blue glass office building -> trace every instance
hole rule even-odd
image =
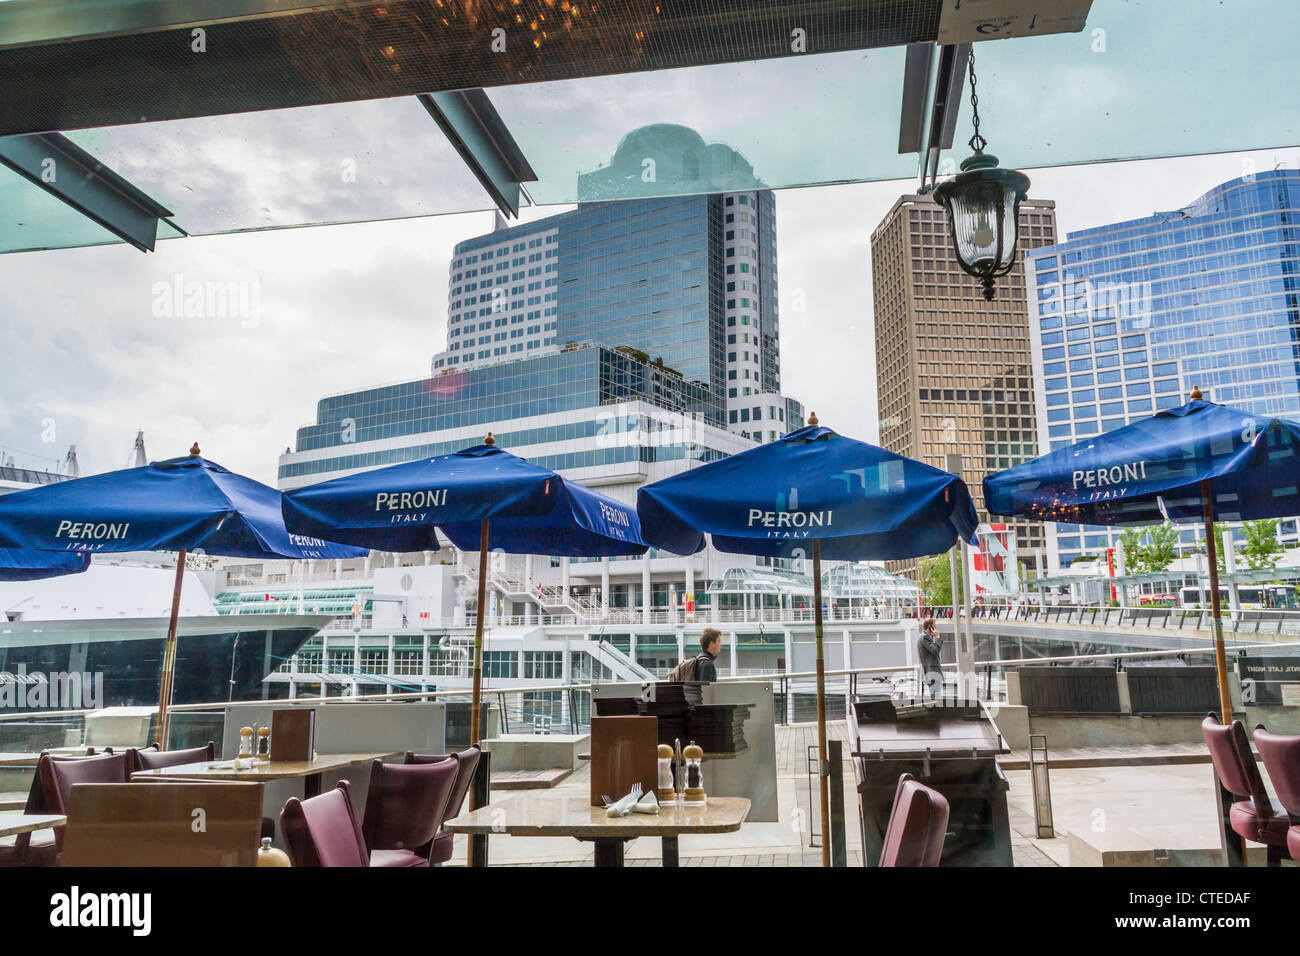
[[[1296,230],[1300,203],[1300,171],[1278,170],[1225,182],[1182,209],[1071,233],[1066,242],[1026,251],[1039,435],[1055,449],[1184,402],[1193,385],[1200,387],[1209,399],[1266,414],[1300,417],[1300,235]],[[1059,524],[1047,538],[1051,566],[1064,566],[1082,555],[1097,556],[1114,543],[1115,531]],[[1285,524],[1283,534],[1295,536],[1295,521]]]

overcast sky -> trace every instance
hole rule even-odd
[[[317,399],[329,394],[427,376],[430,357],[445,345],[448,264],[454,243],[491,229],[491,213],[481,213],[162,241],[150,256],[123,245],[0,256],[0,451],[27,467],[54,468],[75,443],[83,474],[128,466],[136,431],[142,428],[151,460],[181,455],[197,440],[206,457],[273,484],[277,454],[293,444],[296,427],[313,421]],[[836,430],[870,440],[877,435],[869,236],[894,201],[915,184],[908,181],[777,191],[783,387]],[[1297,149],[1031,171],[1033,198],[1055,199],[1061,233],[1180,207],[1224,180],[1283,163],[1295,167]],[[186,318],[169,311],[162,288],[180,276],[185,281],[240,282],[257,300],[257,318]],[[548,207],[533,215],[546,215],[566,207]],[[806,306],[795,312],[796,292]]]

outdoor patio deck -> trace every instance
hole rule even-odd
[[[1006,769],[1010,785],[1008,806],[1014,864],[1018,867],[1070,866],[1073,844],[1076,865],[1097,865],[1102,855],[1121,849],[1155,854],[1155,861],[1173,865],[1196,864],[1217,850],[1218,841],[1209,758],[1200,756],[1195,745],[1078,748],[1053,755],[1051,778],[1056,836],[1048,840],[1035,838],[1031,784],[1027,769]],[[681,839],[680,865],[750,867],[821,866],[820,849],[809,845],[808,826],[796,827],[796,820],[815,820],[817,800],[815,779],[810,793],[807,765],[808,747],[816,747],[816,724],[779,725],[776,730],[780,822],[746,824],[739,833]],[[495,837],[490,842],[490,865],[591,866],[592,847],[570,839]],[[862,866],[857,804],[852,768],[845,762],[848,864]],[[660,866],[659,840],[635,840],[627,849],[627,866]],[[585,764],[549,793],[585,793],[589,768]],[[465,864],[464,838],[458,838],[452,865]],[[845,739],[842,723],[830,722],[830,738]],[[1014,753],[1003,759],[1012,767],[1024,765],[1022,755]],[[1157,805],[1149,800],[1152,793],[1162,794]]]

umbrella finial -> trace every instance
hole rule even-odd
[[[196,441],[192,445],[190,449],[189,454],[196,457],[201,454],[200,449]]]
[[[1198,401],[1202,400],[1202,393],[1198,386],[1194,385],[1189,397],[1189,401]]]
[[[810,413],[807,420],[807,426],[816,426],[820,423],[814,411]]]
[[[484,444],[488,446],[495,446],[495,440],[491,431],[489,431],[487,435],[484,440]]]

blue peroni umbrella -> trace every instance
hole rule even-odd
[[[990,513],[1011,516],[1026,516],[1048,521],[1101,525],[1139,524],[1168,518],[1173,521],[1202,519],[1205,523],[1216,658],[1223,720],[1228,723],[1231,713],[1222,630],[1214,523],[1217,518],[1232,521],[1300,515],[1300,425],[1287,420],[1266,417],[1202,400],[1200,389],[1194,389],[1188,403],[1053,452],[984,479],[985,500]]]
[[[65,481],[0,497],[0,546],[64,553],[77,558],[94,553],[158,550],[177,551],[177,566],[169,628],[165,647],[160,689],[159,740],[166,747],[166,722],[171,690],[179,602],[186,552],[200,551],[214,555],[259,558],[331,559],[364,556],[367,551],[287,531],[281,512],[281,492],[201,458],[196,444],[188,456],[130,469]]]
[[[706,532],[716,548],[726,552],[788,557],[812,555],[822,815],[829,819],[829,791],[825,775],[826,751],[821,556],[846,560],[897,559],[944,552],[960,538],[974,543],[977,518],[967,487],[958,476],[818,426],[815,415],[810,415],[808,425],[786,434],[777,440],[643,487],[638,491],[638,510],[647,542],[682,555],[703,549]],[[829,865],[829,841],[823,841],[823,865]]]
[[[462,550],[479,549],[479,565],[471,714],[473,743],[479,743],[483,633],[488,550],[567,556],[639,555],[647,550],[634,509],[565,480],[555,472],[530,463],[497,447],[490,432],[483,444],[435,458],[410,462],[350,475],[287,492],[283,501],[284,518],[289,529],[391,551],[437,549],[437,527]]]
[[[89,554],[71,554],[24,549],[0,548],[0,580],[9,582],[38,580],[63,575],[83,572],[88,568],[91,560]]]

